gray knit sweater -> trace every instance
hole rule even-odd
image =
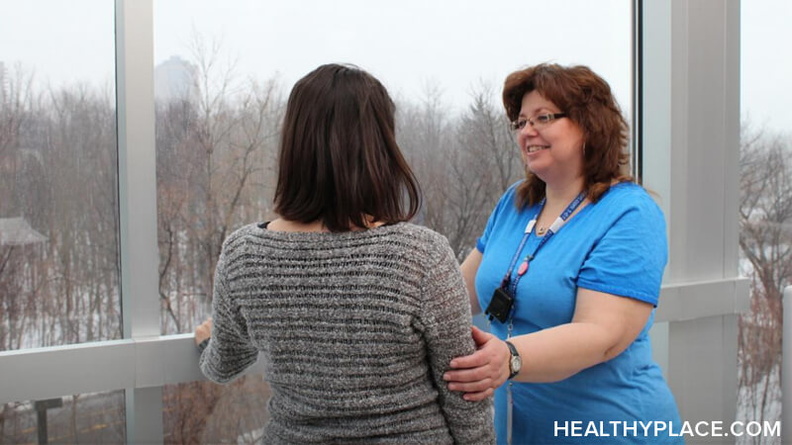
[[[270,421],[265,430],[264,444],[349,443],[447,444],[454,443],[485,444],[494,442],[491,401],[469,402],[462,399],[460,393],[448,391],[442,377],[452,358],[474,352],[469,302],[454,254],[444,236],[407,222],[363,231],[340,233],[301,233],[275,232],[251,224],[235,232],[225,241],[216,272],[213,306],[214,323],[211,340],[201,356],[200,367],[209,379],[223,383],[235,378],[256,361],[260,351],[265,362],[265,379],[271,384]]]

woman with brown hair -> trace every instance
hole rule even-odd
[[[420,204],[419,187],[395,140],[394,105],[382,83],[356,66],[330,64],[319,67],[297,82],[289,97],[281,135],[278,181],[275,194],[276,220],[245,226],[226,238],[217,267],[213,303],[213,322],[198,327],[195,341],[204,346],[200,361],[201,370],[211,380],[224,383],[238,376],[262,355],[272,392],[264,444],[348,443],[372,443],[481,444],[494,442],[490,400],[468,401],[448,390],[441,378],[453,357],[473,353],[475,346],[470,334],[470,306],[454,254],[444,236],[407,222],[416,214]]]
[[[587,67],[542,64],[509,74],[504,85],[503,102],[526,167],[526,179],[512,186],[499,201],[474,249],[461,266],[475,314],[483,309],[490,319],[491,334],[474,329],[478,352],[451,361],[453,370],[446,374],[450,389],[464,392],[468,400],[477,400],[495,393],[497,443],[630,443],[679,441],[680,420],[673,396],[652,356],[648,333],[651,326],[667,257],[666,229],[663,214],[651,196],[627,174],[627,125],[607,83]]]

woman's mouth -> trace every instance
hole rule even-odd
[[[531,145],[526,147],[526,152],[529,154],[535,153],[545,149],[549,149],[550,147],[551,146],[535,145]]]

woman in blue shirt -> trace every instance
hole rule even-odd
[[[667,244],[664,217],[656,202],[627,174],[627,125],[607,83],[587,67],[543,64],[512,73],[506,80],[502,98],[526,167],[526,179],[509,188],[491,214],[477,245],[462,265],[474,312],[485,311],[491,321],[491,335],[473,328],[479,350],[472,355],[454,359],[445,377],[451,390],[462,391],[469,400],[478,400],[495,392],[496,428],[499,444],[683,442],[677,434],[681,424],[673,396],[651,354],[648,332],[651,327],[667,257]]]

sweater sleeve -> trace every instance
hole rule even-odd
[[[212,310],[213,323],[210,341],[201,354],[199,364],[202,373],[209,379],[218,383],[226,383],[236,378],[257,361],[258,351],[252,343],[248,334],[245,321],[233,299],[227,281],[227,256],[224,245],[224,250],[220,257],[216,268],[213,293]]]
[[[475,347],[471,334],[472,321],[468,297],[458,264],[447,241],[443,240],[439,262],[431,266],[422,286],[424,301],[424,306],[420,322],[423,328],[423,333],[428,349],[428,360],[432,377],[439,394],[439,401],[454,441],[458,444],[485,444],[494,443],[492,402],[491,398],[476,402],[467,401],[462,398],[463,393],[449,391],[447,385],[442,376],[448,370],[451,359],[474,353]]]

